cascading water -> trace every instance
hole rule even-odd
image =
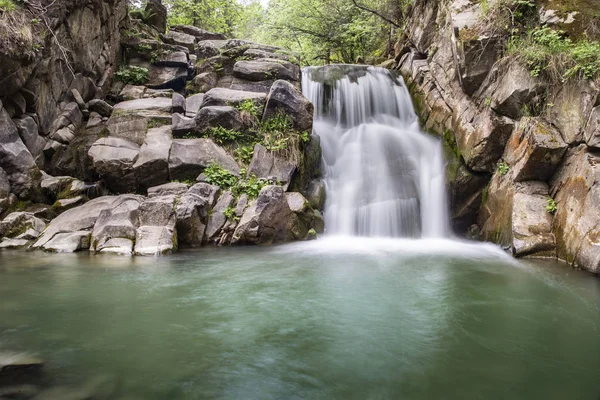
[[[440,141],[420,131],[409,93],[402,79],[382,68],[342,65],[323,67],[308,67],[303,70],[303,93],[315,106],[314,130],[321,138],[327,196],[325,211],[326,226],[329,233],[358,236],[411,237],[443,237],[448,235],[449,229],[445,191],[444,163]]]

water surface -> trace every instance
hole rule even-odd
[[[76,384],[94,375],[108,373],[121,377],[121,394],[143,399],[596,399],[600,398],[600,279],[553,263],[516,262],[491,245],[470,245],[444,240],[417,240],[329,238],[320,241],[275,247],[206,249],[160,258],[138,258],[10,252],[0,253],[0,349],[35,352],[47,360],[46,371],[56,382]]]

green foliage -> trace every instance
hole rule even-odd
[[[515,37],[510,41],[508,53],[523,58],[534,77],[543,74],[555,82],[563,82],[569,79],[596,79],[600,74],[600,42],[585,40],[573,42],[570,38],[566,37],[564,32],[547,27],[531,29],[525,37]]]
[[[251,161],[253,156],[254,148],[253,146],[242,146],[234,150],[234,154],[238,160],[242,162],[244,164],[249,164]]]
[[[509,172],[510,168],[504,161],[500,161],[502,162],[498,162],[497,166],[497,170],[499,174],[504,176],[505,175]]]
[[[169,11],[168,16],[168,22],[171,26],[180,24],[196,26],[209,31],[222,33],[231,36],[242,18],[241,13],[244,7],[234,0],[164,0],[163,2]]]
[[[132,66],[126,66],[119,69],[115,75],[116,79],[126,84],[141,85],[145,83],[149,80],[149,76],[148,69],[142,67]]]
[[[231,207],[229,207],[224,210],[224,214],[228,221],[237,222],[241,219],[240,218],[237,214],[235,208]]]
[[[242,132],[232,130],[224,128],[220,126],[216,126],[218,127],[213,127],[208,130],[207,136],[213,139],[217,144],[223,144],[235,142],[243,139],[244,135]]]
[[[12,0],[0,0],[0,11],[5,12],[10,12],[16,10],[16,6]]]
[[[240,171],[241,177],[236,176],[216,164],[211,164],[204,172],[206,178],[206,182],[220,187],[225,190],[230,190],[237,196],[244,194],[248,195],[249,198],[256,198],[259,194],[263,187],[274,183],[270,180],[259,178],[255,176],[245,177],[245,170]]]
[[[547,200],[546,211],[551,214],[554,214],[557,210],[557,205],[555,200],[549,197]]]
[[[306,144],[309,142],[310,142],[310,133],[307,131],[305,131],[301,133],[300,138],[301,136],[301,141]]]
[[[247,99],[236,107],[240,112],[245,112],[256,118],[258,118],[260,113],[260,108],[253,100],[249,99]]]

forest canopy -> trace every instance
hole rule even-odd
[[[401,26],[404,9],[410,0],[273,0],[260,2],[259,0],[162,0],[169,11],[169,25],[186,24],[225,34],[230,37],[236,37],[287,48],[300,54],[302,63],[311,65],[338,62],[348,63],[355,62],[358,57],[364,58],[373,56],[386,58],[397,38],[397,29]]]

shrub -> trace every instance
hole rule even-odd
[[[244,135],[242,132],[232,130],[224,128],[220,126],[216,126],[218,127],[213,127],[208,130],[207,136],[211,138],[216,142],[220,144],[235,142],[239,140],[243,139]]]
[[[141,85],[145,83],[149,80],[149,76],[148,69],[142,67],[132,66],[125,67],[121,67],[115,75],[116,79],[126,84]]]
[[[237,214],[235,208],[231,207],[229,207],[224,210],[224,214],[228,221],[236,222],[240,220],[240,218]]]
[[[245,193],[250,198],[256,198],[259,194],[263,187],[273,184],[273,182],[269,180],[260,178],[253,176],[246,178],[246,172],[243,168],[240,172],[242,177],[237,177],[230,172],[215,164],[213,164],[204,170],[206,178],[206,182],[220,187],[225,190],[231,190],[235,196],[239,196]]]

